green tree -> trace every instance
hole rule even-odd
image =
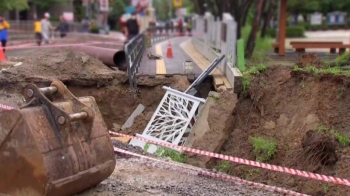
[[[153,5],[156,11],[157,19],[160,20],[164,21],[168,19],[169,19],[170,4],[173,3],[173,0],[154,0],[153,3]],[[195,6],[193,0],[183,0],[183,8],[188,8],[188,12],[192,14],[195,9]],[[172,8],[172,16],[175,17],[175,12],[177,8]]]
[[[51,5],[51,7],[56,4],[63,4],[68,2],[70,0],[32,0],[31,2],[35,5],[42,9],[46,9],[50,7]],[[9,1],[14,1],[12,0],[11,0]]]
[[[27,1],[28,0],[0,0],[0,10],[1,12],[6,11],[15,10],[13,9],[23,10],[28,8]]]
[[[125,9],[127,4],[126,4],[125,0],[115,0],[110,3],[110,8],[111,6],[112,10],[109,14],[109,18],[108,18],[110,23],[112,23],[111,27],[117,30],[120,30],[121,26],[120,28],[118,21],[121,16],[125,13]]]

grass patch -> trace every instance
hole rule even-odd
[[[277,147],[274,141],[270,140],[267,140],[261,137],[250,137],[253,147],[253,151],[256,157],[256,160],[260,162],[266,162],[272,159],[275,154],[277,150]]]
[[[146,151],[147,152],[150,146],[149,142],[148,144],[147,142],[144,147],[144,151]]]
[[[163,147],[158,147],[156,153],[157,156],[162,157],[168,157],[172,159],[174,161],[182,163],[186,163],[187,161],[187,156],[186,156],[183,154],[172,149],[167,148]]]
[[[307,66],[303,68],[297,67],[299,66],[294,66],[293,71],[303,71],[311,73],[315,75],[331,74],[332,75],[341,75],[350,76],[350,70],[343,70],[339,67],[331,67],[321,68],[317,68],[313,66]]]
[[[345,147],[349,146],[350,142],[350,138],[349,136],[345,136],[341,134],[336,132],[334,135],[335,137],[343,147]]]
[[[243,92],[248,92],[248,91],[250,87],[250,81],[253,75],[256,75],[266,70],[268,68],[263,64],[258,64],[260,65],[250,67],[245,71],[241,74],[243,74],[242,83],[243,88]]]
[[[350,53],[348,52],[346,52],[338,56],[337,57],[335,60],[336,63],[338,64],[342,62],[348,61],[350,57]]]
[[[349,135],[345,135],[341,134],[338,132],[334,130],[323,125],[319,125],[316,130],[316,131],[320,133],[324,133],[332,137],[336,137],[334,138],[342,145],[340,146],[346,147],[350,145],[350,137]]]
[[[226,173],[227,172],[228,172],[231,167],[232,163],[229,161],[221,161],[217,166],[217,168],[216,166],[217,171]]]

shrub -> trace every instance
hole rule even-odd
[[[182,163],[186,163],[187,161],[187,156],[183,154],[172,149],[167,148],[163,147],[157,147],[156,155],[160,157],[168,157],[172,159],[174,161]]]
[[[348,52],[346,52],[342,54],[337,57],[336,56],[335,62],[338,63],[344,62],[349,60],[350,58],[350,53]]]
[[[226,173],[231,167],[231,162],[227,161],[222,161],[217,165],[217,169],[219,172],[223,172]]]
[[[286,37],[291,38],[300,37],[304,37],[305,29],[304,27],[300,26],[294,26],[290,27],[287,27],[286,32]],[[267,31],[267,35],[269,35],[271,37],[276,37],[276,29],[270,29]]]
[[[98,26],[94,25],[92,27],[91,25],[90,32],[93,33],[98,34],[100,29]]]
[[[257,137],[251,137],[250,139],[252,143],[253,147],[253,151],[256,157],[256,160],[260,162],[265,162],[270,160],[275,154],[277,149],[276,145],[274,141],[263,139],[265,138]]]
[[[243,76],[242,80],[243,86],[243,92],[248,92],[250,85],[251,76],[254,75],[256,75],[260,73],[265,71],[268,68],[263,64],[258,64],[260,65],[250,67],[250,68],[243,72]]]

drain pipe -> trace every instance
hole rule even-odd
[[[126,59],[126,54],[124,50],[119,50],[107,48],[98,47],[92,46],[88,46],[84,45],[84,46],[77,45],[75,46],[69,46],[67,49],[71,51],[77,51],[82,52],[89,56],[97,59],[101,61],[106,65],[110,67],[115,67],[119,69],[124,71],[127,70]]]

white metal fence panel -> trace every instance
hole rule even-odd
[[[197,118],[199,107],[205,103],[205,100],[184,93],[167,87],[162,87],[167,90],[167,91],[157,109],[149,122],[142,135],[159,140],[176,145],[183,145],[186,139],[183,137],[185,133],[191,132],[193,126]]]

